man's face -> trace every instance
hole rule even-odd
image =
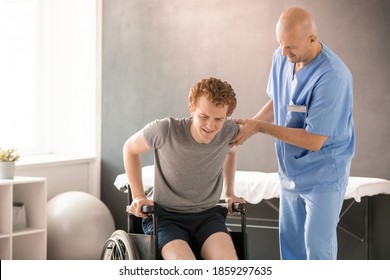
[[[299,34],[294,34],[293,32],[287,33],[289,32],[278,32],[277,39],[282,50],[282,55],[287,57],[288,61],[292,63],[302,63],[306,64],[307,62],[311,60],[311,49],[312,47],[310,37],[301,38],[303,37]]]
[[[216,135],[222,128],[227,118],[228,105],[224,105],[223,107],[217,107],[209,100],[207,96],[204,95],[199,98],[197,105],[192,110],[190,109],[193,120],[191,127],[191,134],[195,141],[199,143],[206,144],[210,143]]]

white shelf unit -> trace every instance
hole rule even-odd
[[[47,217],[46,213],[47,197],[47,186],[45,178],[35,177],[17,177],[11,180],[0,179],[0,260],[26,260],[30,259],[43,260],[47,259]],[[26,217],[27,227],[23,229],[13,231],[13,202],[20,202],[24,204],[26,212]]]

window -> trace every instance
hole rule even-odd
[[[36,130],[41,130],[41,125],[42,111],[40,107],[41,95],[38,86],[38,75],[37,71],[38,67],[38,23],[36,9],[36,2],[31,0],[27,1],[0,1],[0,116],[0,146],[13,147],[18,147],[25,152],[37,150],[42,150],[42,135],[36,134]]]
[[[0,0],[0,146],[17,148],[23,155],[55,153],[92,156],[96,154],[97,132],[97,96],[96,92],[97,80],[96,70],[97,65],[96,44],[97,29],[96,20],[96,1],[62,0]]]

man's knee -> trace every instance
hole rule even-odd
[[[201,251],[201,255],[203,259],[212,260],[236,260],[238,259],[237,255],[232,239],[230,235],[224,232],[218,232],[213,234],[208,238],[207,238],[202,247]]]
[[[190,247],[187,242],[183,240],[177,239],[178,240],[173,240],[169,242],[162,247],[161,254],[164,260],[192,260],[196,259]]]

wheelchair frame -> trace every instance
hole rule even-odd
[[[142,212],[152,216],[153,222],[153,235],[147,235],[143,233],[134,233],[134,216],[128,212],[132,201],[130,185],[128,184],[120,188],[120,191],[128,193],[128,205],[126,206],[127,220],[127,232],[123,230],[116,230],[105,243],[102,250],[100,258],[102,260],[156,260],[161,259],[158,248],[158,218],[154,213],[154,206],[146,205],[142,206]],[[241,217],[241,232],[229,231],[232,238],[238,258],[246,260],[248,256],[247,251],[246,222],[246,203],[234,203],[232,206],[233,212],[240,213]]]

